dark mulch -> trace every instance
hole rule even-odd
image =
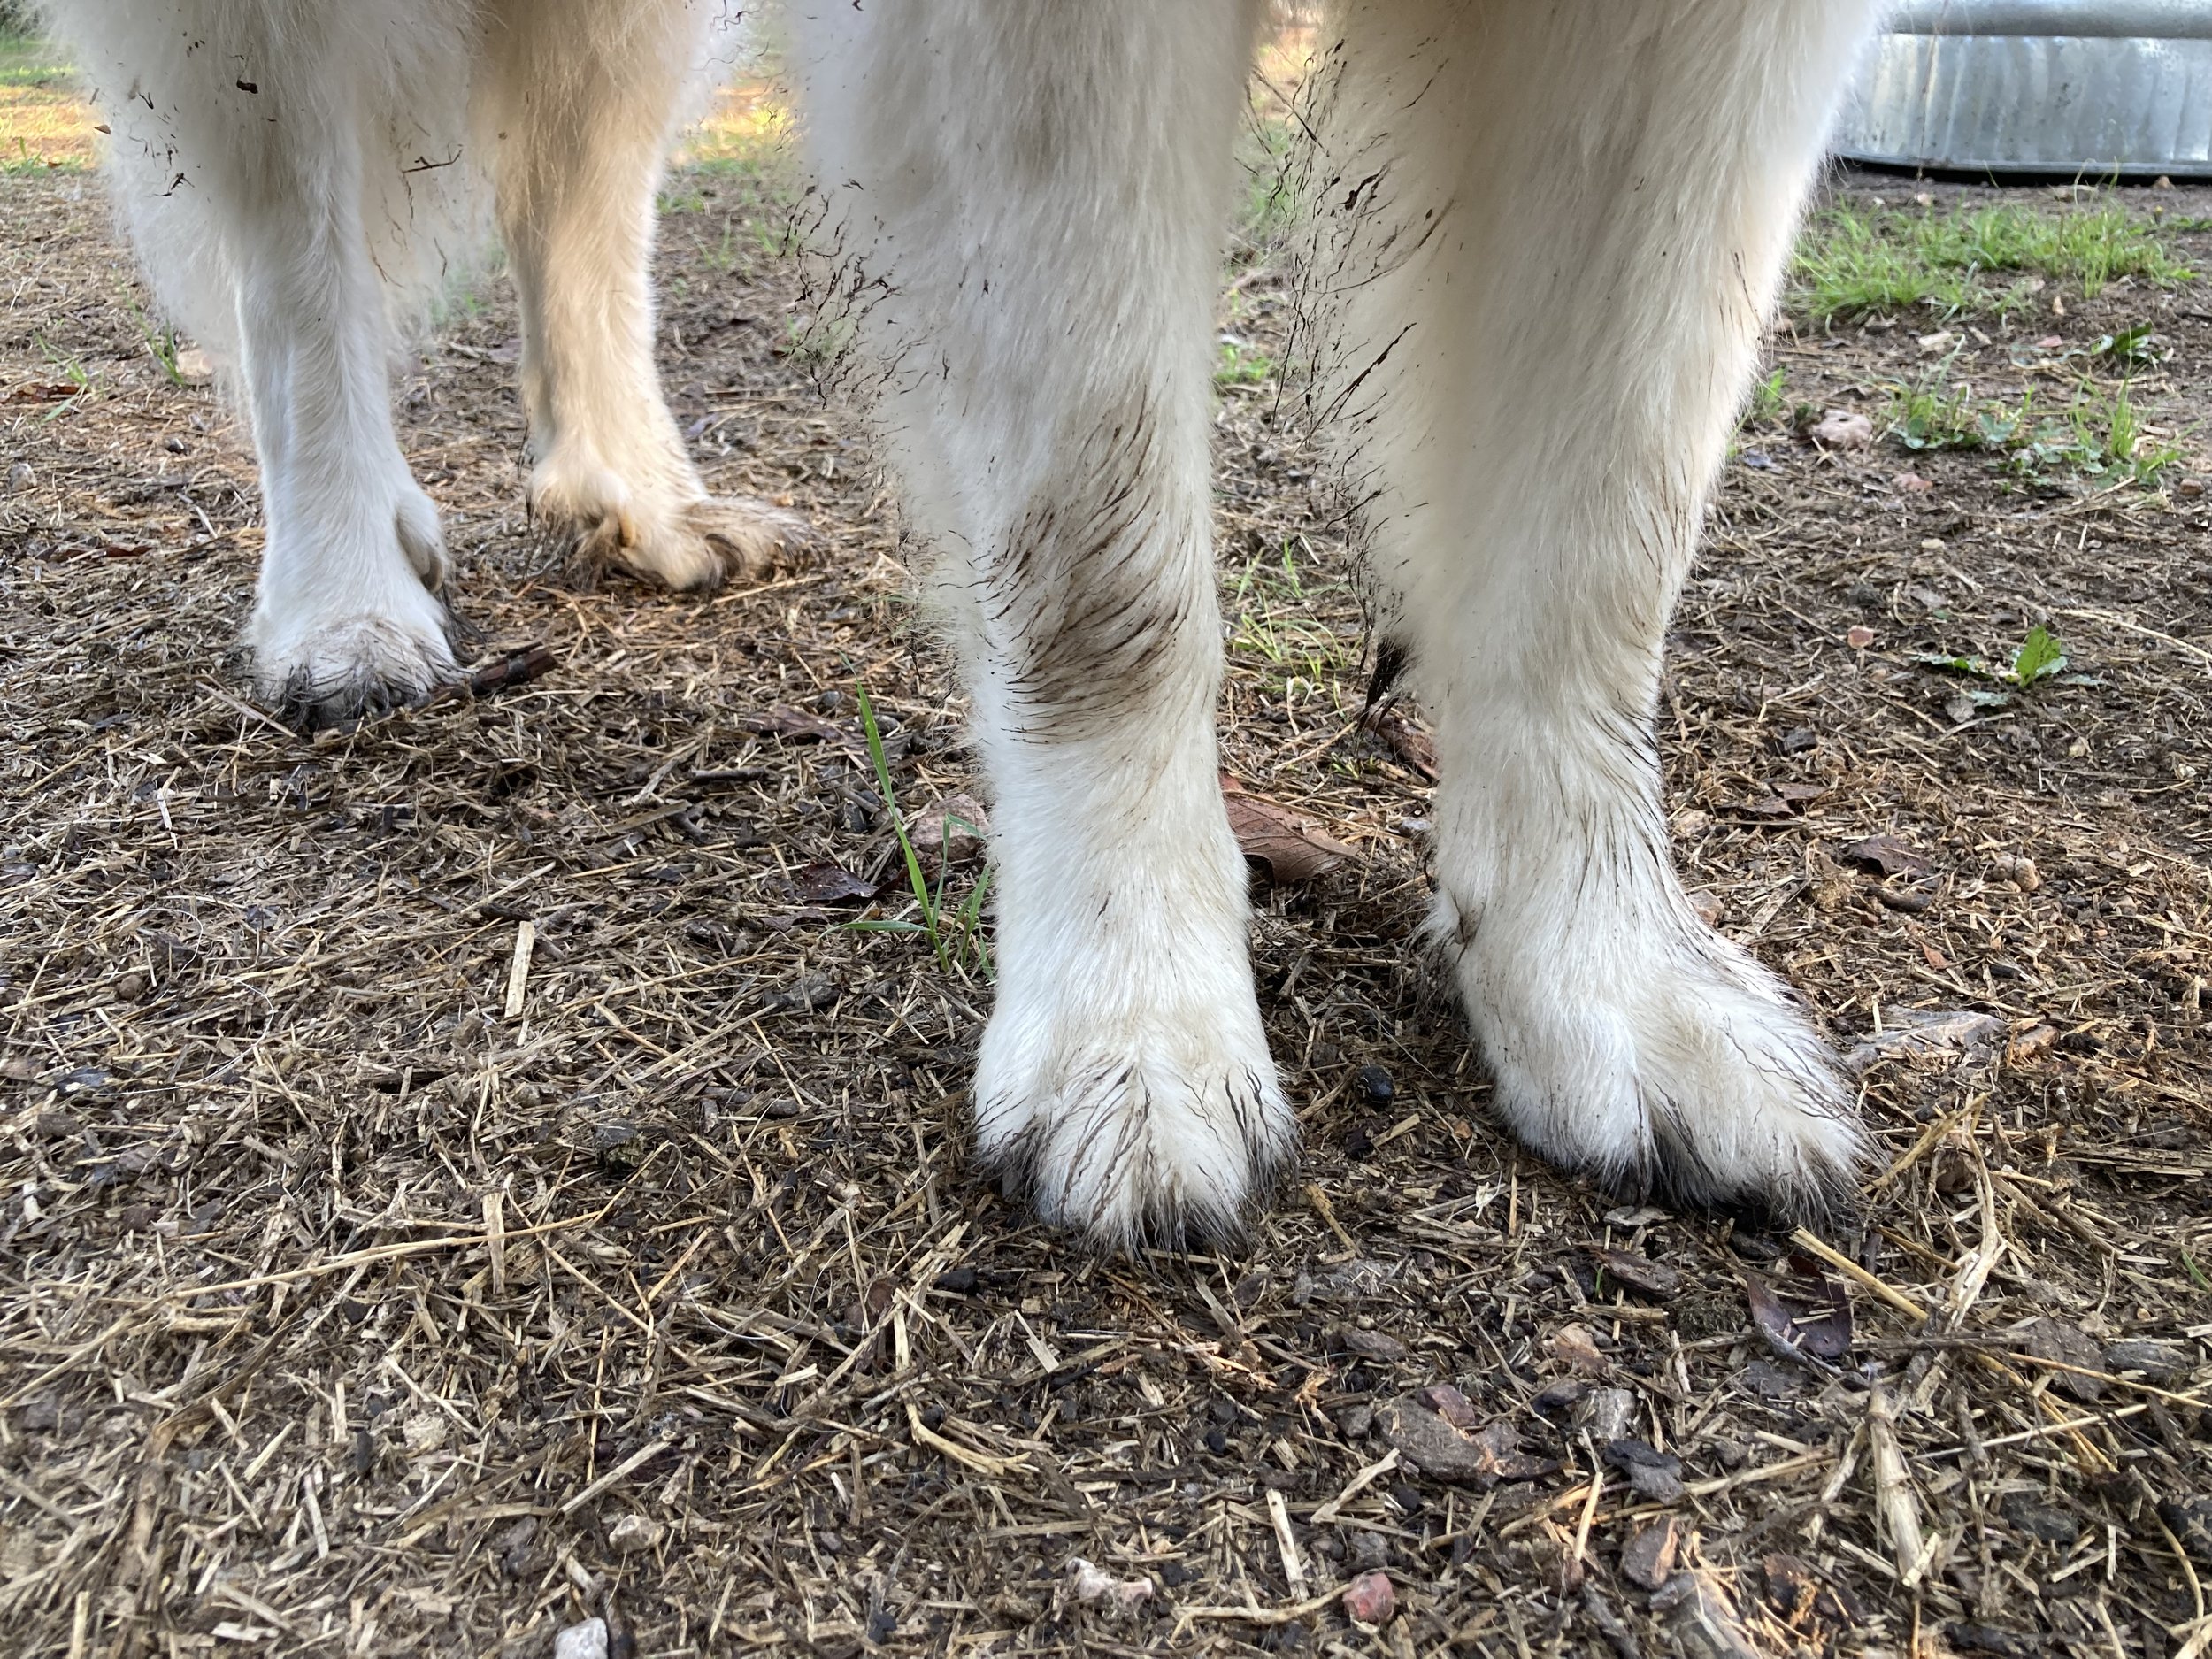
[[[1219,445],[1229,761],[1251,790],[1310,814],[1356,856],[1263,899],[1256,937],[1263,1006],[1306,1132],[1306,1160],[1241,1252],[1101,1263],[1036,1229],[963,1168],[960,1094],[991,987],[979,964],[843,921],[900,914],[900,872],[856,723],[860,681],[888,719],[899,800],[917,810],[975,783],[944,671],[906,596],[895,518],[859,429],[784,351],[794,280],[747,174],[691,177],[666,223],[664,361],[679,412],[718,488],[789,497],[828,538],[820,568],[705,601],[565,582],[522,518],[511,303],[501,285],[438,330],[400,388],[406,442],[464,557],[459,600],[488,662],[541,642],[551,666],[503,687],[303,741],[249,706],[222,659],[246,609],[258,536],[245,437],[209,392],[171,386],[143,344],[122,258],[87,180],[6,178],[0,426],[0,1624],[19,1654],[550,1654],[556,1629],[603,1615],[621,1654],[1328,1650],[2171,1654],[2212,1571],[2207,970],[2212,601],[2200,462],[2154,491],[2016,485],[1979,456],[1820,452],[1778,422],[1747,430],[1678,620],[1663,720],[1681,860],[1722,925],[1794,979],[1863,1074],[1884,1165],[1863,1220],[1809,1243],[1617,1203],[1514,1154],[1442,991],[1405,942],[1425,904],[1417,724],[1362,733],[1360,613],[1332,497],[1267,383],[1225,394]],[[2141,401],[2191,444],[2212,374],[2207,299],[2127,288],[1991,333],[1980,376],[2004,383],[2022,331],[2077,342],[2148,318],[2176,348]],[[1914,322],[1778,341],[1793,399],[1869,409],[1920,360]],[[2087,679],[1976,706],[1923,653],[2005,652],[2044,620]],[[1248,257],[1224,327],[1262,348],[1280,340],[1286,288]],[[1395,1621],[1362,1635],[1334,1594],[1372,1568],[1395,1581]],[[1074,1598],[1077,1557],[1154,1589],[1127,1615]],[[518,932],[534,937],[511,1018]]]

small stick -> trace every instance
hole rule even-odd
[[[1267,1488],[1266,1503],[1278,1545],[1288,1587],[1294,1594],[1304,1587],[1307,1575],[1294,1534],[1286,1501],[1279,1490],[1271,1486]]]
[[[1356,1253],[1358,1248],[1337,1218],[1331,1202],[1326,1194],[1317,1184],[1307,1183],[1302,1191],[1314,1211],[1345,1248]]]
[[[598,1478],[560,1506],[557,1512],[564,1516],[571,1514],[612,1486],[644,1463],[672,1447],[675,1441],[668,1437],[659,1437]]]
[[[526,991],[535,934],[534,924],[527,919],[518,922],[505,995],[504,1017],[510,1020],[518,1019],[523,1012]]]
[[[1334,1497],[1322,1505],[1312,1516],[1310,1524],[1319,1526],[1337,1519],[1343,1505],[1382,1476],[1397,1468],[1401,1461],[1399,1453],[1393,1449],[1379,1461],[1360,1470]]]
[[[1918,1583],[1926,1551],[1920,1518],[1896,1434],[1893,1410],[1879,1379],[1870,1378],[1866,1421],[1878,1509],[1888,1537],[1901,1581],[1908,1590]]]
[[[1916,1323],[1924,1323],[1930,1317],[1928,1311],[1905,1292],[1901,1292],[1806,1229],[1799,1228],[1791,1234],[1793,1243],[1836,1269]]]
[[[1243,1621],[1260,1627],[1286,1624],[1310,1615],[1340,1600],[1343,1591],[1338,1587],[1286,1608],[1270,1609],[1222,1605],[1200,1605],[1175,1609],[1179,1621],[1211,1620]]]
[[[503,1298],[506,1293],[506,1264],[503,1197],[499,1189],[495,1188],[485,1194],[483,1203],[485,1230],[489,1256],[492,1287],[495,1297]]]
[[[1587,1544],[1605,1479],[1586,1433],[1583,1436],[1585,1451],[1591,1463],[1593,1473],[1588,1491],[1577,1527],[1569,1560],[1571,1572],[1578,1577],[1587,1565]]]

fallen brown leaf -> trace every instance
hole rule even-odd
[[[1245,790],[1241,784],[1224,774],[1223,789],[1232,830],[1247,861],[1259,870],[1273,886],[1288,886],[1312,879],[1355,856],[1353,849],[1326,834],[1310,819],[1277,803]]]

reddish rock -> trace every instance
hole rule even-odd
[[[1394,1586],[1386,1571],[1369,1571],[1355,1578],[1343,1590],[1342,1602],[1347,1617],[1358,1623],[1378,1627],[1390,1621],[1396,1610]]]

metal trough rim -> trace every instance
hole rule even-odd
[[[2090,38],[2212,39],[2212,3],[2203,0],[1907,0],[1890,15],[1886,27],[1891,34]]]

